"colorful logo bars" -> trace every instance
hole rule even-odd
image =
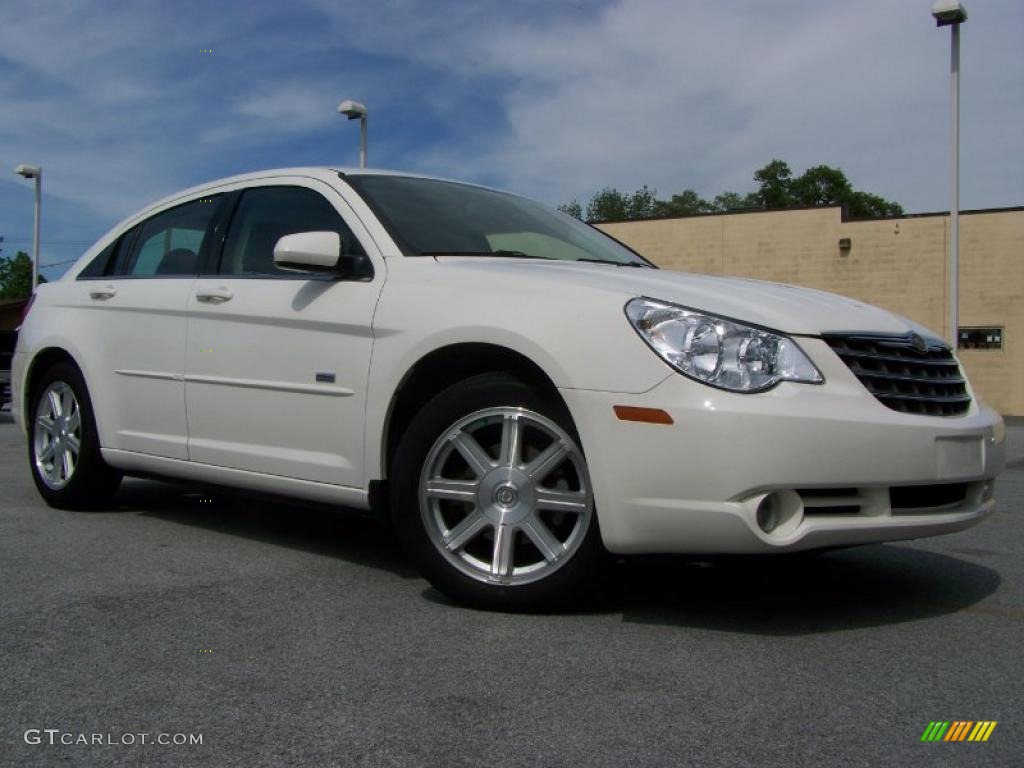
[[[957,742],[968,741],[977,742],[988,741],[998,721],[933,721],[928,724],[921,737],[922,742],[953,741]]]

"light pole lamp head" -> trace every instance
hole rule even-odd
[[[27,179],[39,178],[41,175],[41,168],[37,166],[33,166],[24,164],[20,164],[15,168],[15,172]]]
[[[967,12],[965,6],[957,0],[937,0],[933,6],[932,13],[938,27],[964,23],[967,19]]]
[[[344,100],[338,107],[338,112],[344,115],[350,120],[367,117],[368,112],[366,106],[361,103],[351,100]]]

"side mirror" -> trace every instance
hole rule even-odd
[[[337,232],[327,231],[314,231],[290,234],[280,238],[274,248],[274,264],[282,270],[327,273],[332,273],[346,279],[368,279],[373,277],[372,264],[367,256],[360,254],[343,254],[341,237]]]
[[[318,231],[297,233],[280,237],[274,248],[274,262],[277,267],[285,270],[331,272],[337,268],[341,251],[341,239],[337,232]]]

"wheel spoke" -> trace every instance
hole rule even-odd
[[[426,481],[425,492],[427,496],[434,498],[468,502],[474,502],[479,485],[478,481],[453,480],[441,478],[437,478]]]
[[[56,443],[52,440],[50,440],[39,454],[38,459],[43,462],[47,462],[53,459],[56,451]]]
[[[503,581],[511,577],[514,565],[514,541],[516,529],[508,525],[496,525],[491,570],[491,577]]]
[[[456,551],[461,549],[480,533],[488,524],[484,515],[477,510],[474,510],[444,536],[444,544],[449,550]]]
[[[63,415],[61,396],[56,389],[50,389],[47,393],[52,418]]]
[[[525,467],[525,471],[535,483],[539,483],[564,461],[568,454],[568,450],[562,442],[557,439],[537,456]]]
[[[69,434],[65,440],[65,444],[76,458],[80,452],[80,444],[78,438]]]
[[[535,503],[538,508],[578,514],[585,514],[590,507],[585,493],[580,491],[567,491],[537,487],[535,491]]]
[[[499,462],[499,466],[514,466],[518,464],[521,451],[522,431],[522,425],[517,414],[506,414],[503,421],[502,441]]]
[[[52,436],[54,432],[54,422],[52,418],[45,416],[39,416],[36,421],[36,426],[48,435]]]
[[[461,431],[450,440],[479,479],[494,467],[493,462],[486,452],[475,438],[467,432]]]
[[[66,479],[70,477],[74,469],[74,458],[70,450],[70,449],[65,448],[61,457],[61,472],[57,475],[61,479]]]
[[[70,417],[74,409],[75,403],[75,399],[73,394],[69,388],[63,388],[60,393],[61,399],[61,415]]]
[[[77,432],[80,426],[81,419],[80,408],[76,402],[74,401],[71,414],[68,419],[68,428],[69,432]]]
[[[553,562],[564,550],[564,546],[558,540],[540,517],[535,514],[526,519],[522,525],[522,530],[540,552],[547,562]]]

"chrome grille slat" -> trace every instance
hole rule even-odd
[[[959,365],[949,348],[944,344],[933,340],[925,344],[923,350],[915,345],[915,335],[891,336],[860,334],[825,334],[823,338],[872,395],[884,405],[899,412],[939,416],[957,416],[968,411],[971,399]]]

